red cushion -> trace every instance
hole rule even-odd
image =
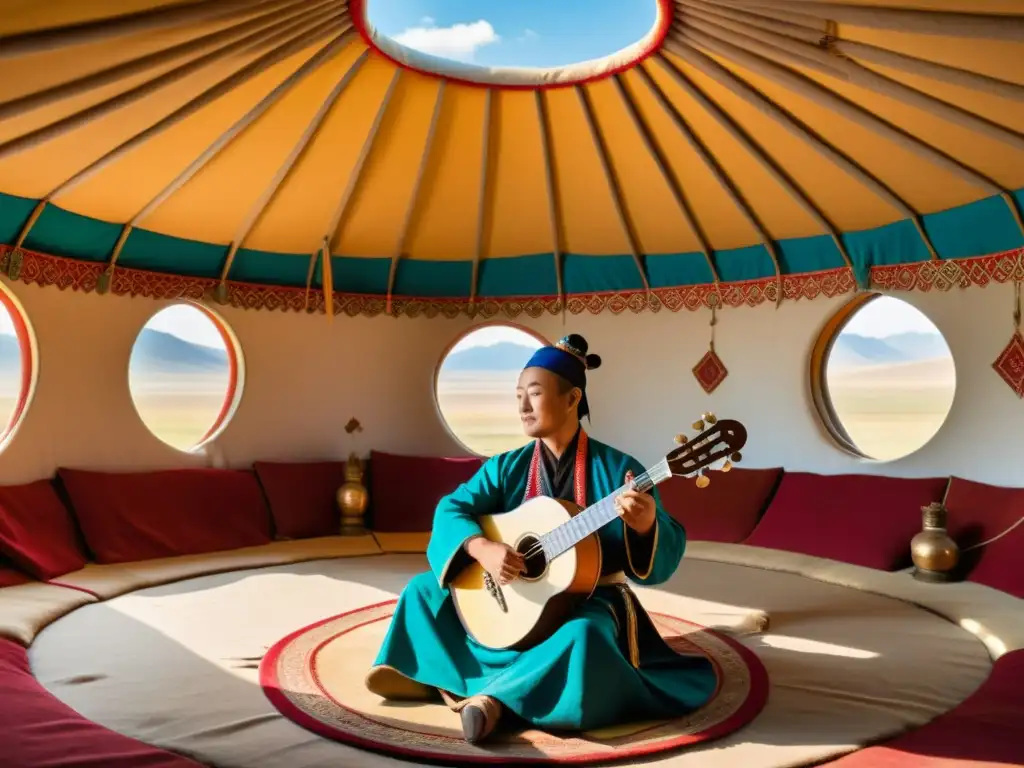
[[[0,639],[0,724],[0,765],[21,768],[173,768],[200,768],[199,764],[180,756],[156,748],[109,730],[84,718],[50,694],[31,674],[26,649],[10,641]]]
[[[962,547],[970,546],[993,538],[1006,531],[1024,517],[1024,488],[1011,488],[989,485],[955,477],[951,479],[945,502],[948,513],[948,531]]]
[[[15,586],[33,581],[29,576],[5,563],[0,560],[0,588],[11,586]]]
[[[59,497],[50,480],[40,480],[24,485],[0,487],[0,553],[16,567],[25,573],[41,580],[51,579],[81,569],[88,559],[81,546],[74,521]]]
[[[434,512],[439,500],[472,477],[482,465],[483,460],[477,457],[459,458],[422,457],[398,455],[373,451],[370,456],[372,469],[370,480],[374,530],[385,532],[427,532],[431,531]]]
[[[705,473],[711,484],[703,489],[696,487],[694,479],[674,476],[657,487],[665,510],[685,528],[688,540],[693,540],[738,543],[750,535],[765,509],[782,473],[782,468],[762,469],[748,469],[734,468],[727,473],[713,470]]]
[[[1020,736],[1021,717],[1024,712],[1024,651],[1020,650],[1001,656],[995,663],[989,676],[975,692],[951,711],[941,715],[920,728],[903,734],[880,746],[860,751],[828,764],[837,768],[953,768],[954,763],[946,761],[976,761],[970,765],[1006,766],[1024,765],[1024,740]],[[966,762],[954,764],[967,768]]]
[[[978,555],[976,564],[971,568],[967,580],[985,585],[1024,599],[1024,529],[1023,523],[1005,536],[968,555]]]
[[[921,528],[922,516],[921,508],[934,501],[942,501],[949,478],[906,479],[865,475],[825,475],[786,472],[769,509],[745,544],[794,552],[885,570],[896,570],[910,565],[909,541]]]
[[[88,546],[99,563],[116,563],[227,550],[270,543],[270,515],[258,481],[253,472],[216,469],[189,469],[131,473],[108,473],[60,468],[59,475],[68,493]]]
[[[337,461],[298,463],[256,462],[253,467],[268,499],[275,528],[276,537],[280,539],[298,539],[333,535],[338,533],[340,525],[340,512],[335,501],[338,488],[345,482],[345,463]]]

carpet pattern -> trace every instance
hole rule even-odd
[[[701,709],[674,720],[638,723],[583,733],[559,734],[530,729],[498,733],[486,744],[472,745],[463,741],[459,716],[440,703],[388,703],[367,691],[363,682],[381,642],[397,601],[390,601],[338,615],[294,632],[276,643],[263,659],[259,679],[268,698],[282,714],[307,729],[330,739],[393,755],[450,763],[585,763],[633,758],[679,749],[730,734],[753,720],[768,701],[768,676],[756,654],[730,638],[673,616],[651,614],[663,637],[677,653],[705,655],[712,661],[718,674],[718,688],[713,698]]]

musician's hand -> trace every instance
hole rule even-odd
[[[504,585],[509,583],[525,571],[525,564],[523,558],[516,550],[505,544],[491,541],[481,537],[471,541],[467,549],[468,553],[500,584]]]
[[[656,506],[653,496],[632,489],[626,491],[616,498],[616,506],[618,513],[623,519],[626,525],[641,535],[648,535],[652,530],[656,522]],[[627,485],[633,481],[634,477],[632,472],[627,472],[625,481]]]

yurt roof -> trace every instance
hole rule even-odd
[[[432,59],[381,36],[367,21],[364,0],[131,0],[26,2],[1,0],[0,10],[0,266],[13,278],[74,288],[166,297],[211,295],[236,306],[324,310],[324,294],[333,292],[332,313],[558,311],[565,297],[572,311],[742,304],[853,290],[854,286],[926,287],[1021,277],[1024,239],[1024,4],[1019,0],[860,0],[843,4],[800,0],[660,0],[657,24],[645,38],[606,59],[553,70],[488,69]]]

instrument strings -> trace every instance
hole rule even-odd
[[[622,486],[611,494],[585,510],[572,519],[585,515],[590,511],[607,503],[609,499],[616,497],[626,490],[635,489],[644,492],[658,484],[652,477],[652,473],[661,470],[658,474],[667,473],[667,464],[664,459],[662,461],[636,478],[629,484]],[[554,534],[570,523],[564,523],[541,537],[539,541],[527,550],[523,555],[524,560],[534,557],[544,551],[546,545]],[[665,469],[660,466],[666,464]]]

